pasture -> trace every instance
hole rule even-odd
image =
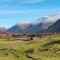
[[[12,40],[0,38],[0,60],[60,60],[60,34],[56,34],[54,35],[40,38],[35,38],[34,40],[28,41],[16,40]]]

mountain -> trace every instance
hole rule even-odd
[[[60,32],[60,18],[57,22],[50,26],[46,29],[41,32],[48,33],[53,32],[51,33],[56,32]]]
[[[24,23],[17,24],[12,27],[6,31],[9,31],[7,32],[19,33],[27,33],[25,34],[31,33],[35,33],[42,30],[41,24],[38,24],[36,25],[24,22]]]
[[[7,30],[7,32],[18,33],[27,33],[25,34],[32,33],[38,33],[39,32],[40,33],[42,31],[46,31],[46,33],[49,29],[50,31],[54,28],[53,27],[56,29],[57,28],[52,25],[56,24],[57,26],[56,22],[59,20],[60,22],[59,18],[60,20],[60,14],[54,14],[52,15],[43,17],[36,20],[32,22],[23,21],[21,24],[21,22],[17,24],[16,24]],[[50,30],[51,25],[52,27]],[[59,26],[59,25],[58,24],[58,26]]]

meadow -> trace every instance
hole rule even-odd
[[[14,40],[12,40],[0,38],[0,60],[60,60],[60,34],[52,34],[54,35],[40,38],[36,38],[30,41]]]

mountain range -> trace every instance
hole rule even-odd
[[[25,21],[21,23],[21,22],[16,24],[10,28],[6,30],[7,32],[18,33],[27,33],[25,34],[34,33],[41,33],[42,32],[46,33],[49,32],[47,33],[54,32],[60,32],[60,14],[54,14],[52,15],[43,17],[38,19],[31,23],[29,23]]]

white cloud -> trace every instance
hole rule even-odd
[[[34,12],[34,13],[38,12],[42,12],[44,10],[0,10],[0,14],[11,14],[22,13],[30,13]]]
[[[0,0],[1,3],[1,1],[4,2],[15,2],[26,3],[35,3],[44,1],[46,0]]]
[[[44,1],[45,0],[22,0],[21,3],[36,3]]]
[[[60,12],[59,9],[60,11],[60,9],[50,8],[52,9],[48,8],[43,8],[45,9],[35,9],[31,10],[33,9],[29,10],[0,10],[0,14],[15,14],[24,13],[22,14],[31,13],[36,13],[34,14],[39,13],[46,13],[44,12],[51,13]]]
[[[11,2],[13,0],[0,0],[0,2]]]

